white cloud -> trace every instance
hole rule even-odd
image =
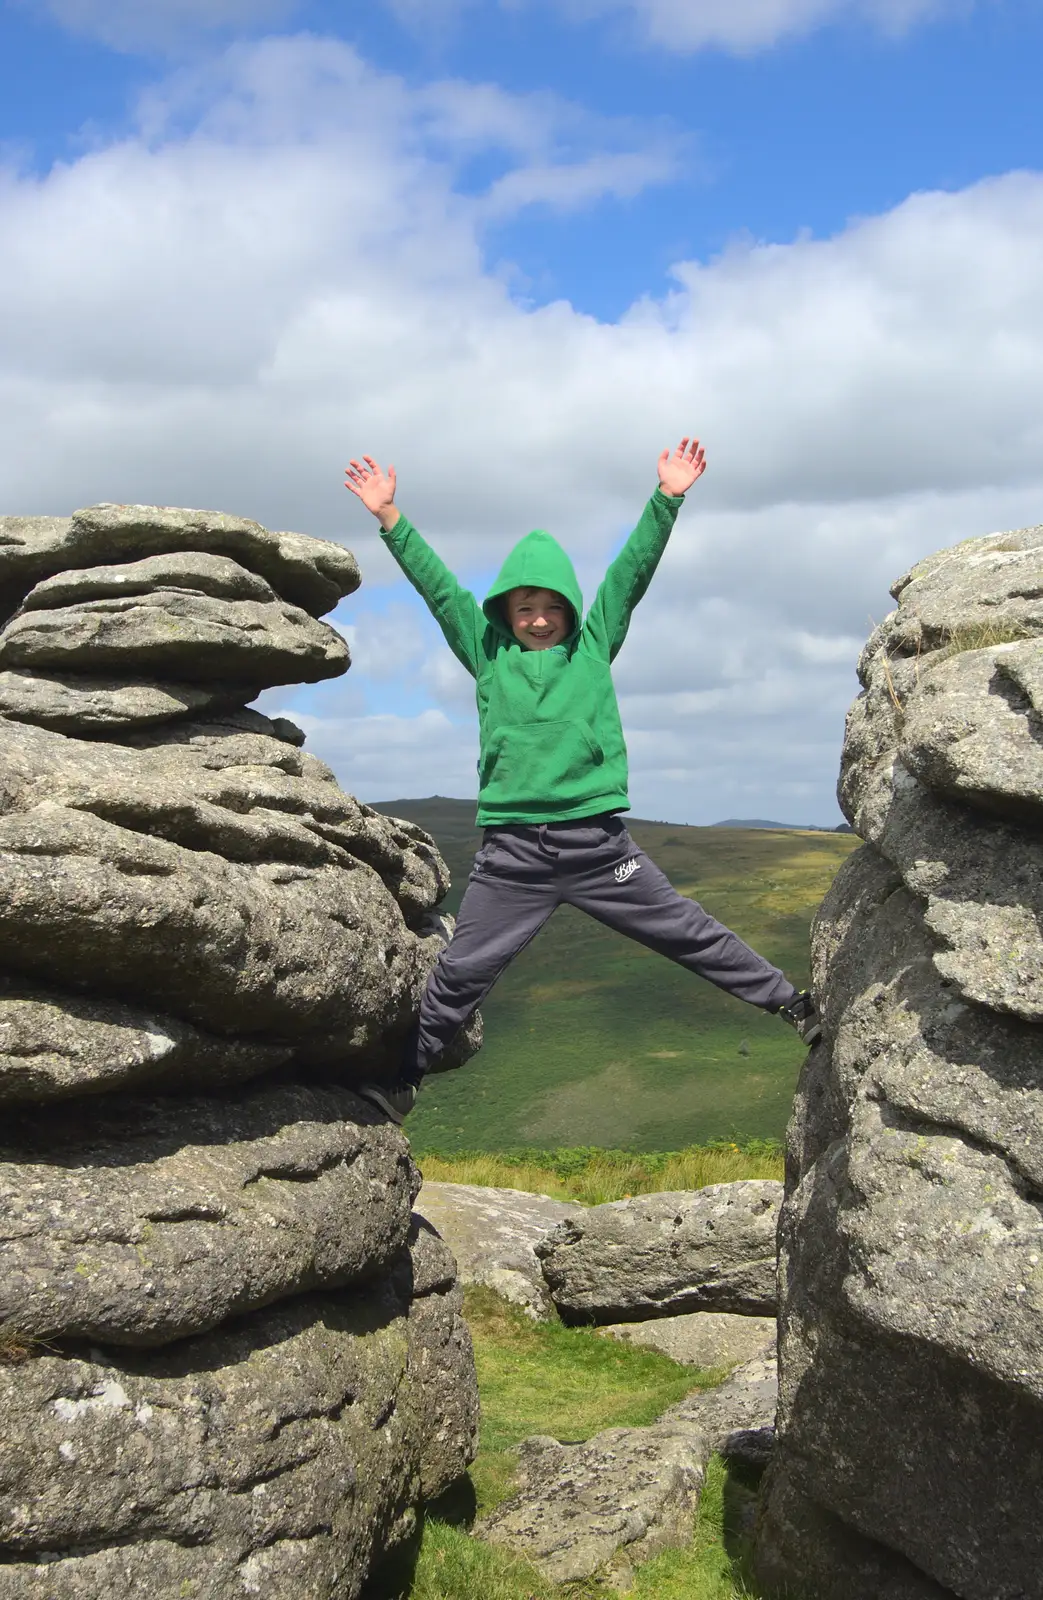
[[[21,0],[32,9],[49,15],[69,30],[96,39],[121,51],[164,49],[190,36],[216,30],[254,28],[282,22],[299,9],[300,0]]]
[[[347,683],[289,697],[317,718],[313,740],[367,796],[473,788],[471,687],[405,590],[369,597],[398,578],[364,511],[340,486],[346,457],[364,450],[399,466],[401,502],[449,561],[479,587],[527,528],[547,525],[571,547],[587,594],[652,486],[657,451],[696,424],[711,459],[617,664],[640,811],[702,821],[740,812],[829,820],[843,711],[853,692],[856,643],[888,606],[886,583],[915,558],[965,535],[1040,520],[1043,484],[1043,176],[1013,173],[958,193],[915,195],[887,215],[856,221],[831,240],[737,245],[712,264],[681,263],[670,296],[637,304],[618,323],[600,323],[565,303],[530,307],[482,259],[482,220],[515,183],[515,204],[555,197],[547,173],[605,161],[602,185],[624,187],[615,158],[653,161],[664,131],[593,122],[557,101],[457,83],[408,89],[337,44],[305,39],[238,48],[207,68],[173,77],[144,109],[141,133],[39,177],[9,171],[1,182],[0,505],[6,511],[60,511],[101,498],[215,506],[353,544],[368,584],[337,616],[353,631],[357,664]],[[500,190],[466,193],[460,176],[473,155],[493,149],[501,158]]]
[[[637,40],[646,47],[685,55],[712,47],[740,55],[769,48],[787,37],[805,34],[830,23],[865,23],[887,34],[900,34],[919,22],[940,15],[967,12],[975,0],[497,0],[502,10],[552,10],[571,22],[600,22],[606,18],[623,20],[627,44]],[[427,31],[433,25],[445,28],[486,0],[385,0],[390,10],[406,25]]]
[[[306,733],[309,748],[318,751],[360,799],[373,802],[437,793],[462,798],[474,795],[477,742],[472,729],[453,722],[438,709],[429,709],[411,717],[383,714],[364,716],[318,716],[289,711]],[[336,711],[334,696],[328,696],[331,711]]]
[[[384,0],[385,7],[403,23],[426,37],[447,30],[480,5],[498,4],[503,11],[533,11],[535,27],[540,25],[539,12],[551,10],[570,22],[602,24],[604,19],[618,19],[624,24],[626,42],[685,55],[712,47],[743,55],[769,48],[784,39],[835,23],[862,23],[894,35],[934,16],[967,12],[976,0]],[[246,34],[290,22],[303,11],[303,0],[18,0],[24,6],[49,16],[70,30],[126,52],[165,50],[215,32]]]
[[[866,22],[888,33],[902,32],[917,22],[939,13],[968,9],[962,0],[561,0],[567,15],[582,19],[618,14],[630,17],[647,44],[683,54],[714,47],[737,53],[749,53],[772,46],[787,36],[803,34],[825,24],[852,20]]]

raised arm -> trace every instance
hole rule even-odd
[[[386,475],[372,458],[365,456],[361,462],[353,460],[346,472],[345,487],[355,494],[380,522],[384,541],[408,579],[424,600],[457,658],[474,676],[477,671],[481,641],[487,622],[473,594],[464,588],[394,503],[397,481],[394,467],[390,465]]]
[[[686,492],[705,471],[705,454],[697,439],[685,437],[674,452],[665,449],[658,461],[659,485],[647,504],[637,525],[619,554],[610,565],[587,616],[583,631],[590,645],[612,661],[625,639],[633,610],[645,593],[665,548]]]

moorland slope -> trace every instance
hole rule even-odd
[[[486,1045],[465,1069],[432,1078],[408,1124],[416,1150],[498,1150],[520,1146],[596,1145],[640,1150],[671,1149],[719,1138],[782,1138],[804,1050],[786,1027],[581,915],[563,907],[509,970],[485,1003]],[[630,820],[631,832],[683,893],[693,896],[801,984],[807,982],[809,922],[838,869],[860,841],[850,834],[699,827]],[[445,906],[456,911],[479,838],[472,801],[438,798],[383,802],[375,809],[418,823],[434,836],[452,872],[453,887]]]

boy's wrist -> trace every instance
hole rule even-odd
[[[383,531],[388,532],[392,531],[402,515],[396,506],[393,504],[377,512],[377,516]]]
[[[668,501],[675,504],[681,504],[684,500],[685,496],[684,492],[677,494],[672,494],[669,490],[668,492],[661,483],[657,485],[656,492],[663,498]]]

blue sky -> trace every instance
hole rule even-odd
[[[356,660],[343,683],[268,696],[307,724],[311,743],[362,798],[474,791],[471,690],[338,480],[347,453],[393,454],[402,504],[469,581],[480,585],[527,527],[546,524],[569,544],[588,590],[650,491],[659,447],[698,427],[711,458],[628,641],[618,672],[638,813],[700,823],[733,814],[835,822],[833,787],[857,649],[902,567],[953,539],[1043,517],[1043,118],[1038,110],[1043,4],[904,0],[406,0],[363,7],[232,0],[10,0],[0,6],[0,226],[3,232],[0,398],[9,450],[1,467],[3,511],[63,511],[98,498],[214,505],[352,544],[363,562],[365,588],[338,612]]]

